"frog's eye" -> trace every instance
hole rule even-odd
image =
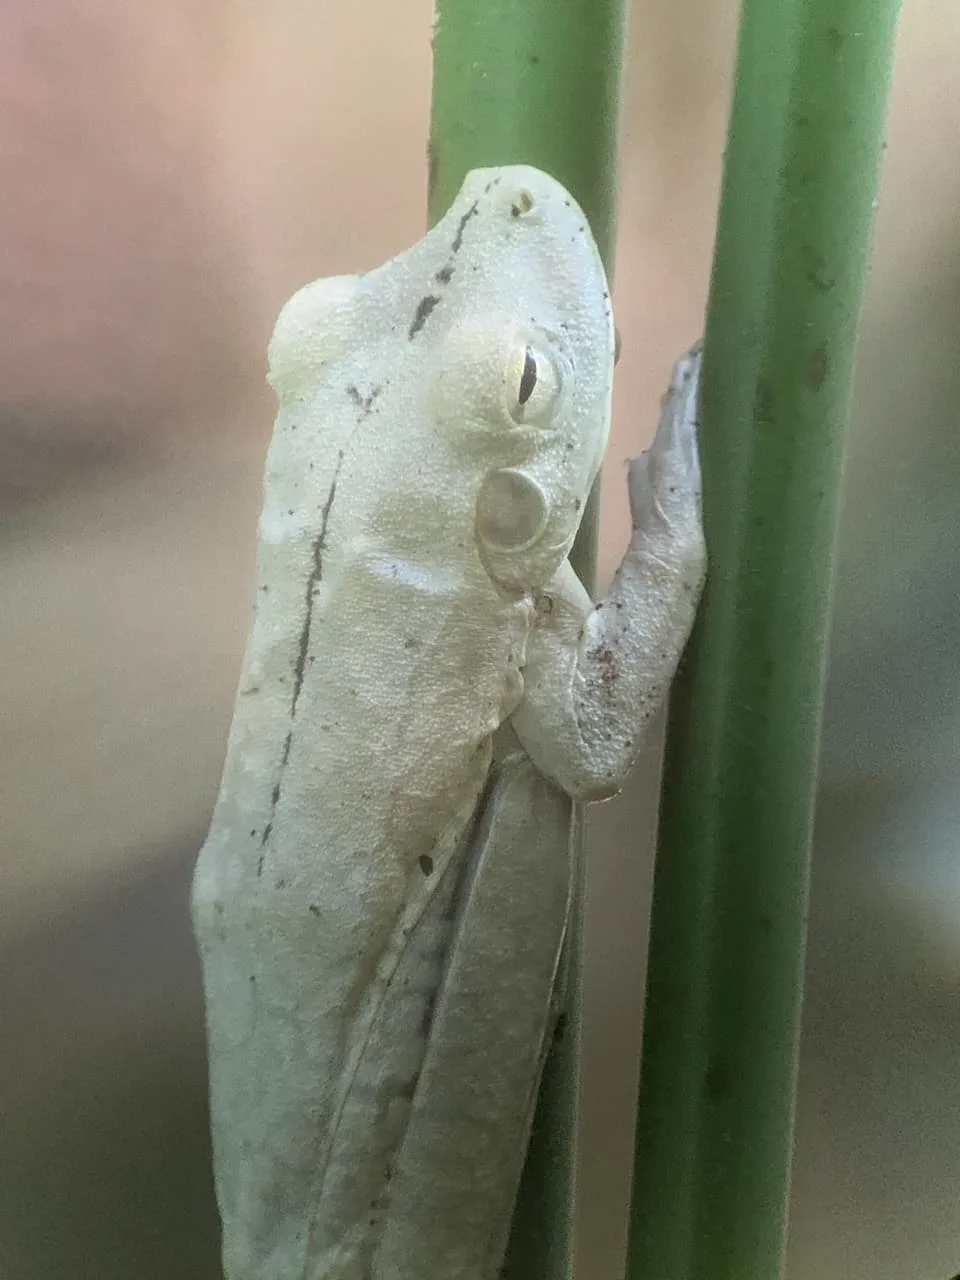
[[[518,343],[511,352],[507,362],[505,384],[507,407],[510,416],[517,424],[534,425],[546,424],[552,416],[561,390],[561,378],[557,363],[544,349],[530,342]]]

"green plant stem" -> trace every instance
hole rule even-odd
[[[625,0],[438,0],[434,47],[433,99],[430,142],[429,213],[431,224],[444,214],[469,169],[522,162],[544,169],[564,184],[584,209],[612,279],[617,187],[616,163]],[[572,1199],[579,1065],[579,1008],[580,894],[578,898],[566,956],[568,1004],[564,1035],[554,1046],[548,1059],[504,1275],[517,1280],[567,1280],[572,1258]],[[591,586],[595,569],[597,492],[588,503],[572,559],[581,578]]]
[[[813,805],[838,494],[857,336],[871,234],[898,9],[897,0],[745,0],[707,327],[701,405],[705,519],[711,566],[704,603],[671,704],[655,885],[629,1262],[631,1280],[772,1280],[781,1273],[792,1135]]]

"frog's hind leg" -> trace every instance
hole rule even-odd
[[[568,917],[571,880],[570,802],[541,777],[524,755],[517,754],[502,762],[494,778],[481,822],[475,830],[468,874],[457,892],[458,910],[406,1132],[391,1169],[383,1228],[372,1273],[376,1280],[422,1280],[427,1276],[453,1280],[490,1280],[499,1274],[526,1150],[545,1053],[555,1018],[553,996]]]

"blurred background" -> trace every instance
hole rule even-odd
[[[215,795],[248,617],[260,472],[274,407],[263,382],[265,345],[280,303],[316,275],[371,268],[423,232],[431,6],[428,0],[227,3],[9,0],[0,13],[0,782],[0,1019],[0,1280],[217,1280],[218,1237],[209,1165],[199,976],[185,908],[189,877]],[[960,569],[960,234],[960,11],[953,0],[906,0],[850,457],[819,811],[788,1280],[946,1280],[960,1269]],[[734,0],[648,0],[632,14],[623,138],[621,227],[615,296],[623,343],[614,438],[605,475],[601,577],[608,578],[626,540],[625,460],[648,443],[671,362],[699,332],[707,284],[735,29]],[[581,1276],[618,1280],[622,1256],[651,862],[636,833],[652,830],[656,758],[652,748],[625,796],[590,813]]]

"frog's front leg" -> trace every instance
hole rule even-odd
[[[546,1050],[554,1022],[556,977],[567,923],[571,880],[570,804],[519,752],[504,760],[492,777],[468,859],[468,870],[456,894],[458,905],[440,988],[429,1021],[428,1042],[404,1138],[391,1167],[384,1224],[371,1273],[375,1280],[454,1280],[493,1280],[500,1272]]]
[[[594,607],[568,563],[538,599],[539,624],[532,635],[524,673],[526,694],[511,721],[537,767],[570,796],[587,801],[607,798],[618,791],[637,753],[643,729],[661,705],[692,627],[706,568],[706,553],[701,522],[700,477],[696,435],[700,351],[698,347],[676,365],[652,449],[631,463],[629,482],[633,534],[608,596]]]

